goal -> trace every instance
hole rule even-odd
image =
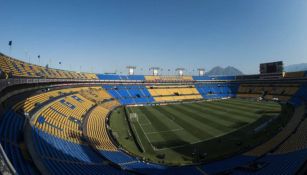
[[[137,113],[129,113],[129,118],[131,122],[138,122],[138,117]]]

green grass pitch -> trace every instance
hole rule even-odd
[[[226,100],[206,101],[198,103],[176,104],[160,106],[149,106],[127,107],[125,112],[124,108],[117,109],[110,115],[110,124],[113,134],[121,147],[131,153],[150,161],[177,165],[178,164],[187,164],[216,159],[241,151],[249,146],[257,144],[271,136],[270,134],[259,138],[261,133],[255,133],[254,129],[263,123],[275,117],[275,120],[280,115],[282,108],[278,103],[270,102],[258,102],[254,100],[232,99]],[[272,133],[278,127],[276,124],[265,130],[272,130]],[[132,131],[129,129],[127,119],[130,121]],[[135,144],[139,144],[140,150]]]

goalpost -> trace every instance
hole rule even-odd
[[[138,122],[139,120],[138,121],[138,117],[137,113],[129,113],[129,118],[131,122]]]

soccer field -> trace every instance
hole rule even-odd
[[[224,154],[229,154],[233,151],[237,151],[240,144],[244,145],[245,143],[253,133],[253,129],[257,127],[261,124],[279,115],[281,111],[281,107],[278,103],[270,102],[259,102],[250,100],[234,99],[225,100],[207,101],[198,103],[176,104],[161,106],[149,106],[127,107],[125,112],[123,108],[116,111],[111,117],[111,127],[113,132],[121,136],[126,135],[125,139],[120,137],[116,138],[121,145],[130,152],[139,156],[147,158],[154,161],[161,161],[175,164],[180,162],[182,163],[195,162],[195,159],[207,159],[203,156],[215,158],[221,155],[211,155],[210,152],[220,152]],[[132,132],[134,135],[134,141],[141,147],[142,152],[135,149],[132,143],[128,143],[131,138]],[[117,121],[124,118],[130,121],[132,131],[129,131],[126,121]],[[250,140],[248,144],[254,144]],[[229,145],[225,149],[225,143]],[[112,117],[117,118],[113,121]],[[126,129],[126,134],[123,133]]]

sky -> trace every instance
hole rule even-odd
[[[110,72],[127,73],[126,66],[131,65],[137,67],[136,74],[148,74],[150,66],[160,67],[165,70],[172,70],[163,74],[174,73],[175,68],[182,67],[186,69],[186,74],[190,74],[199,67],[208,70],[216,66],[234,66],[246,74],[259,73],[259,63],[283,60],[285,65],[307,62],[307,0],[301,0],[111,0],[107,1],[101,0],[0,0],[1,13],[0,18],[0,52],[25,61],[42,65],[48,64],[52,67],[71,70],[101,73]],[[11,39],[13,43],[12,48],[7,45]],[[40,54],[41,60],[37,59]]]

